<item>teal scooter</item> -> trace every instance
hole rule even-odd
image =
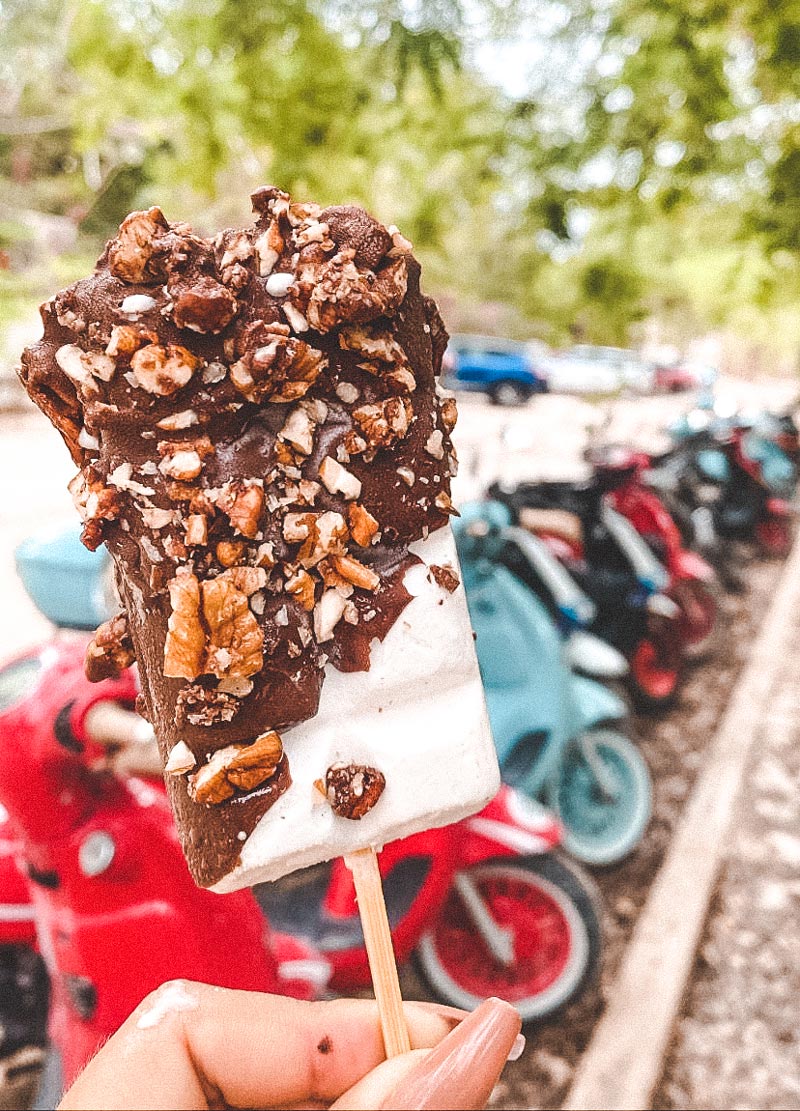
[[[540,600],[497,559],[504,546],[518,541],[505,506],[487,501],[466,506],[454,527],[492,729],[504,780],[552,808],[564,824],[564,846],[581,862],[597,866],[613,865],[628,855],[640,841],[651,815],[652,791],[648,768],[637,748],[616,727],[628,712],[623,700],[600,684],[573,673],[569,665],[567,645]]]

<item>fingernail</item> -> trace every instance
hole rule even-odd
[[[403,1079],[382,1104],[383,1109],[395,1111],[471,1111],[484,1108],[506,1061],[515,1048],[521,1024],[518,1013],[511,1005],[497,999],[488,999],[467,1017]]]
[[[454,1026],[464,1021],[472,1013],[463,1009],[447,1005],[424,1001],[406,1001],[403,1005],[420,1008],[441,1018]],[[524,1051],[526,1044],[526,1037],[520,1033],[516,1038],[509,1052],[507,1060],[511,1062],[518,1060]]]

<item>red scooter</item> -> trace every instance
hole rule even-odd
[[[32,1103],[39,1084],[46,1057],[49,982],[47,972],[38,949],[33,909],[26,879],[20,866],[20,846],[13,833],[5,808],[0,805],[0,956],[0,1107],[26,1107]]]
[[[344,991],[369,980],[349,878],[340,863],[290,877],[284,882],[222,896],[196,888],[185,865],[162,783],[131,774],[150,727],[131,711],[137,691],[134,673],[90,686],[83,673],[84,638],[62,636],[0,668],[0,792],[22,844],[41,948],[53,984],[51,1035],[61,1053],[67,1082],[148,991],[167,978],[185,977],[228,986],[310,997],[331,984]],[[487,994],[506,995],[528,1018],[548,1013],[571,998],[599,964],[600,930],[597,912],[584,880],[551,852],[561,838],[553,817],[506,790],[479,815],[448,829],[431,831],[388,846],[380,859],[399,960],[417,948],[421,966],[436,993],[448,1001],[470,1006]],[[126,758],[128,775],[115,774],[114,760]]]
[[[656,492],[643,481],[642,475],[650,466],[650,456],[626,448],[613,446],[590,451],[587,457],[613,508],[626,517],[664,565],[671,578],[665,592],[680,608],[678,627],[682,649],[687,656],[701,657],[710,651],[717,625],[718,593],[714,570],[699,554],[685,547],[679,528]]]

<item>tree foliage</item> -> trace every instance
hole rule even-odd
[[[571,336],[623,343],[649,318],[658,317],[676,334],[727,323],[748,328],[796,300],[800,276],[800,9],[794,0],[683,0],[346,0],[0,0],[0,36],[6,47],[0,67],[0,251],[6,251],[15,275],[40,282],[41,227],[72,230],[71,250],[78,270],[130,208],[158,202],[174,217],[191,218],[201,226],[245,218],[247,192],[259,182],[272,181],[300,196],[361,201],[408,233],[426,264],[428,283],[458,306],[508,305],[513,329],[559,342]],[[509,43],[517,90],[513,96],[478,64],[492,42],[501,61]]]

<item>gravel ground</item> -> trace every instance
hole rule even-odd
[[[719,883],[654,1107],[667,1109],[740,1108],[782,1111],[800,1107],[800,1056],[797,1051],[800,1019],[800,630],[776,673],[771,708],[756,740],[736,816],[731,849]]]

